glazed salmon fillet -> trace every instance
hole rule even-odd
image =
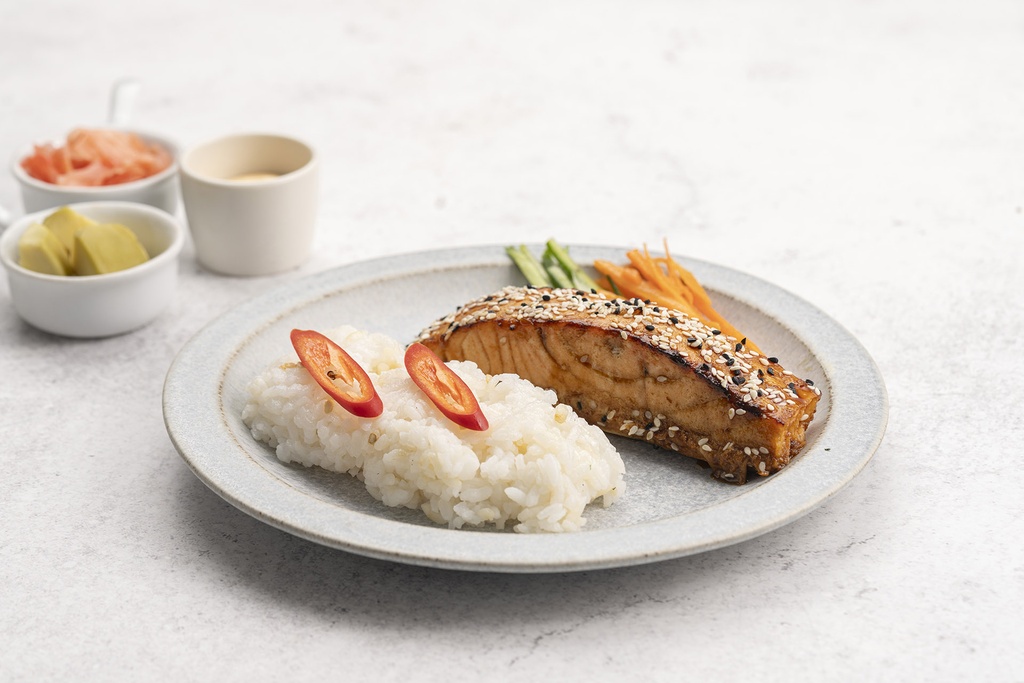
[[[708,463],[715,478],[732,483],[744,483],[750,471],[764,477],[785,467],[806,443],[806,430],[813,417],[821,392],[809,382],[795,377],[775,360],[746,347],[745,340],[737,340],[681,313],[636,299],[612,299],[579,290],[526,287],[510,287],[470,302],[424,329],[418,339],[445,360],[472,360],[487,374],[514,373],[542,387],[554,390],[560,401],[573,407],[580,416],[608,432],[640,440]]]

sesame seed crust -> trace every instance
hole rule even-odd
[[[612,433],[625,434],[711,463],[713,475],[724,481],[743,483],[748,469],[764,477],[786,465],[804,443],[804,431],[813,415],[820,391],[784,370],[774,357],[763,356],[735,338],[684,314],[637,299],[609,299],[599,294],[577,290],[509,286],[491,295],[472,300],[424,329],[416,339],[432,347],[442,358],[475,360],[487,373],[514,371],[541,386],[555,389],[561,401],[575,407],[585,419]],[[636,400],[654,401],[657,405],[631,405],[616,394],[629,394],[632,380]],[[657,420],[628,418],[631,413],[656,414]],[[491,340],[490,326],[500,329],[503,341]],[[572,353],[563,354],[562,345],[572,347]],[[700,403],[688,406],[686,402],[699,397]],[[702,415],[699,421],[689,415],[695,411]]]

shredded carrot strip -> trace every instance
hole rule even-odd
[[[655,301],[660,305],[678,310],[691,317],[700,317],[691,303],[684,298],[674,296],[662,290],[645,280],[639,271],[630,267],[622,267],[607,261],[598,260],[593,264],[596,270],[613,281],[623,297]]]
[[[594,268],[621,292],[621,296],[649,300],[662,306],[678,310],[686,315],[696,318],[707,325],[739,340],[746,340],[745,345],[760,354],[760,349],[720,315],[715,309],[708,294],[692,274],[671,257],[666,239],[664,243],[666,257],[652,257],[645,244],[642,251],[634,249],[627,253],[630,266],[620,266],[604,260],[596,260]]]

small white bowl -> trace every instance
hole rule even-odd
[[[146,143],[159,145],[170,153],[172,161],[168,168],[154,175],[138,180],[114,185],[81,187],[56,185],[32,177],[21,167],[21,161],[33,153],[33,145],[29,144],[19,150],[13,157],[10,167],[12,174],[20,186],[24,211],[28,213],[59,207],[78,202],[103,201],[121,201],[141,203],[156,207],[172,215],[176,213],[179,202],[178,162],[179,151],[176,145],[166,138],[140,131],[128,129],[117,129],[135,133]],[[53,140],[50,144],[59,145],[65,144],[64,140]]]
[[[132,230],[150,255],[150,260],[135,267],[107,274],[87,276],[60,276],[41,274],[18,266],[18,239],[31,223],[41,222],[51,213],[51,209],[27,215],[19,219],[0,235],[0,259],[7,271],[11,298],[17,312],[25,321],[42,330],[67,337],[94,338],[123,334],[149,323],[165,309],[175,294],[178,274],[178,257],[184,244],[185,232],[181,224],[168,213],[149,206],[127,202],[105,201],[69,205],[72,209],[96,221],[120,223]]]

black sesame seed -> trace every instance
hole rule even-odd
[[[711,333],[716,336],[721,334],[721,331],[717,329],[712,329]]]
[[[654,425],[654,423],[653,422],[649,422],[644,428],[645,432],[646,430],[650,430]]]
[[[774,376],[775,373],[771,367],[768,367],[767,369],[767,373],[770,375]]]
[[[739,375],[735,375],[732,379],[733,383],[737,385],[741,385],[745,383],[745,379],[741,374]]]
[[[813,381],[809,379],[805,379],[804,381],[810,386],[814,386],[814,382]]]
[[[702,363],[698,368],[699,373],[700,372],[706,372],[710,370],[710,366],[706,363]]]
[[[776,357],[768,357],[768,361],[772,363],[778,363],[779,361],[780,360]]]
[[[647,331],[653,331],[655,330],[655,326],[650,324],[648,324],[644,326]]]
[[[489,296],[485,297],[483,301],[488,302],[493,300],[493,295],[487,295]]]
[[[741,351],[743,347],[743,343],[742,342],[735,344],[735,351]]]
[[[679,323],[679,319],[673,316],[670,316],[669,321],[674,324],[678,324]]]
[[[735,363],[735,359],[734,359],[730,357],[726,359],[726,365],[731,367]]]
[[[795,393],[796,389],[795,383],[791,382],[788,384],[788,388]]]
[[[542,300],[545,301],[550,301],[551,297],[549,296],[551,295],[546,294],[542,295]]]
[[[731,374],[735,376],[736,375],[740,375],[742,372],[742,370],[738,368],[735,368],[731,370]]]

